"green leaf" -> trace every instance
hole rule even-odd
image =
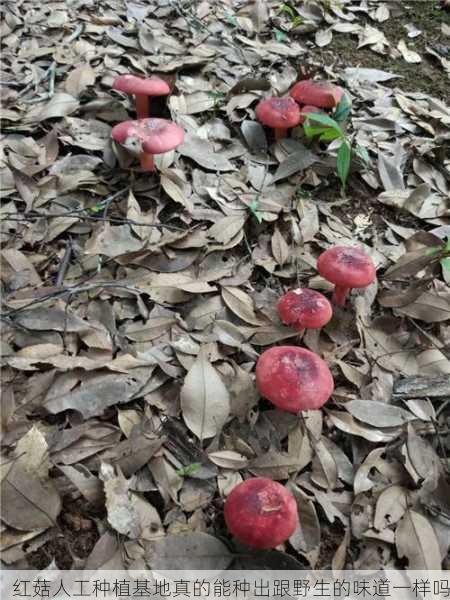
[[[176,471],[177,475],[182,477],[189,476],[195,473],[201,468],[201,464],[199,463],[193,463],[191,464],[181,468]]]
[[[226,18],[230,24],[231,24],[235,27],[239,27],[239,25],[236,17],[232,14],[228,14],[227,13]]]
[[[352,105],[349,97],[344,93],[342,98],[338,105],[335,109],[333,113],[333,117],[337,122],[341,122],[345,121],[348,117],[351,111]]]
[[[336,139],[341,138],[341,137],[340,133],[335,130],[330,128],[325,128],[327,129],[323,129],[323,133],[320,136],[320,141],[331,141]]]
[[[88,208],[89,211],[95,214],[103,210],[104,209],[104,205],[103,202],[100,202],[93,206]]]
[[[343,189],[345,190],[347,178],[349,173],[350,168],[351,156],[351,147],[348,141],[344,141],[339,148],[337,156],[337,168],[338,174],[342,184]]]
[[[367,167],[371,166],[371,164],[370,157],[366,148],[358,144],[355,144],[354,150],[357,155],[364,163]]]
[[[279,42],[284,42],[289,40],[289,38],[287,34],[281,30],[277,29],[274,30],[276,41]]]
[[[299,26],[300,25],[304,22],[303,18],[299,15],[296,15],[292,22],[292,25],[294,28]]]
[[[261,224],[263,220],[259,210],[259,202],[256,198],[255,200],[253,200],[249,206],[250,210],[260,224]]]
[[[442,267],[443,270],[446,271],[450,272],[450,257],[446,257],[446,258],[441,259],[440,263]]]
[[[297,16],[292,7],[287,4],[283,4],[280,9],[280,12],[283,13],[283,12],[289,14],[289,15],[293,20]]]
[[[325,114],[317,113],[307,113],[307,118],[306,122],[311,121],[318,123],[327,127],[330,127],[339,133],[340,137],[344,137],[344,133],[337,122],[333,119]]]

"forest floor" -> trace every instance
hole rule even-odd
[[[2,5],[1,162],[2,402],[1,561],[12,568],[114,569],[152,567],[157,555],[159,567],[303,569],[449,568],[450,520],[450,195],[450,14],[436,1],[389,2],[316,0],[295,3],[162,0],[77,0],[38,5],[34,0],[16,0]],[[256,120],[255,106],[267,94],[285,96],[298,79],[324,78],[344,88],[352,108],[341,125],[354,151],[345,189],[337,175],[338,142],[310,141],[299,126],[280,142]],[[354,294],[323,329],[299,333],[281,323],[275,305],[285,290],[308,286],[331,297],[332,286],[316,273],[318,254],[335,244],[360,246],[377,266],[377,281]],[[284,545],[269,551],[244,551],[227,531],[223,516],[224,500],[234,486],[250,476],[268,477],[287,485],[297,500],[301,526]],[[254,371],[259,355],[273,345],[305,346],[327,361],[335,381],[335,393],[322,409],[297,415],[279,411],[257,393]],[[161,76],[171,85],[171,94],[152,101],[152,116],[174,119],[185,131],[185,141],[178,149],[156,157],[157,172],[142,172],[134,152],[111,141],[112,126],[135,116],[133,99],[111,89],[117,76],[126,73]]]

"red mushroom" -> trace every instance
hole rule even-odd
[[[273,97],[260,101],[256,108],[256,115],[259,121],[263,124],[274,129],[276,140],[286,137],[288,129],[294,127],[300,123],[300,110],[297,104],[289,97],[284,98]]]
[[[150,98],[156,96],[164,96],[170,94],[170,87],[165,81],[157,77],[143,78],[129,74],[125,74],[116,78],[113,85],[113,89],[135,96],[137,119],[149,117],[150,113]]]
[[[296,413],[301,411],[318,409],[326,403],[334,390],[334,381],[331,373],[326,363],[316,354],[308,350],[293,346],[281,346],[268,349],[259,357],[256,367],[256,384],[261,394],[279,408],[286,411]]]
[[[310,80],[301,81],[294,85],[290,92],[291,97],[298,103],[306,105],[311,105],[322,108],[333,108],[338,105],[344,93],[344,91],[339,87],[326,81]]]
[[[112,128],[112,136],[115,141],[122,144],[135,140],[141,144],[142,152],[140,157],[141,165],[144,170],[151,171],[155,170],[153,155],[168,152],[183,143],[184,139],[184,130],[172,121],[156,118],[147,118],[134,121],[125,121]]]
[[[363,250],[354,247],[336,246],[327,250],[321,254],[318,260],[317,265],[318,270],[322,277],[335,284],[333,299],[336,304],[340,306],[344,306],[349,291],[353,288],[364,288],[376,280],[376,268],[371,258]]]
[[[319,329],[329,322],[332,316],[332,308],[330,303],[327,298],[317,291],[305,288],[303,289],[300,288],[290,291],[283,295],[279,301],[277,306],[280,317],[283,323],[287,325],[291,325],[300,332],[307,328],[312,329]]]
[[[299,521],[297,503],[292,493],[279,483],[266,478],[254,478],[244,481],[233,488],[225,503],[224,512],[225,521],[230,532],[242,543],[260,549],[274,548],[287,540],[297,529]]]
[[[323,111],[319,108],[315,106],[310,105],[306,105],[300,108],[300,124],[304,123],[306,119],[306,115],[309,113],[323,113]]]

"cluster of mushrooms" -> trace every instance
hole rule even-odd
[[[279,483],[266,478],[251,478],[239,484],[232,490],[225,503],[224,515],[228,529],[240,543],[262,549],[275,547],[286,541],[296,530],[299,520],[296,500],[291,492]],[[326,362],[313,352],[297,346],[275,346],[262,353],[256,364],[256,384],[261,395],[272,402],[279,409],[298,414],[303,411],[319,409],[328,401],[334,389],[334,380]],[[355,247],[335,246],[322,253],[318,259],[317,268],[322,277],[334,284],[333,303],[343,307],[351,288],[363,288],[371,284],[376,279],[376,270],[373,261],[364,251]],[[303,288],[289,291],[279,300],[277,308],[282,321],[302,333],[306,329],[320,329],[330,321],[333,313],[332,305],[324,295],[312,289]]]
[[[140,148],[140,161],[143,171],[155,171],[154,155],[169,152],[184,142],[184,130],[174,122],[166,119],[149,117],[150,113],[150,103],[152,97],[165,96],[171,92],[171,88],[166,81],[157,77],[151,77],[146,79],[129,74],[118,76],[114,82],[113,89],[135,96],[137,119],[123,122],[115,126],[112,130],[112,138],[120,144],[124,144],[134,139]]]
[[[344,94],[342,88],[326,81],[318,81],[309,79],[296,83],[289,93],[290,97],[270,97],[261,101],[256,108],[256,116],[261,123],[273,129],[277,140],[286,137],[288,129],[293,128],[303,123],[309,113],[325,113],[325,109],[333,109],[338,105]]]
[[[260,549],[273,548],[285,542],[295,531],[299,522],[297,503],[292,493],[280,483],[266,478],[257,477],[248,479],[234,487],[225,502],[224,515],[228,529],[239,542]],[[303,411],[319,409],[328,401],[334,389],[334,380],[326,362],[312,351],[296,346],[275,346],[263,352],[256,365],[256,383],[260,394],[281,410],[297,414]],[[170,120],[149,117],[151,97],[167,95],[172,91],[165,81],[156,77],[145,79],[131,75],[121,75],[114,81],[114,89],[135,96],[137,120],[126,121],[115,126],[112,131],[112,138],[122,145],[132,138],[139,143],[141,167],[149,172],[155,169],[153,155],[171,151],[184,141],[184,130]],[[275,139],[283,139],[289,129],[303,123],[307,114],[335,108],[339,103],[344,93],[342,89],[328,82],[305,80],[296,84],[290,92],[290,97],[272,97],[261,100],[256,109],[256,115],[261,123],[274,129]],[[333,303],[343,307],[351,288],[365,288],[376,279],[376,270],[372,259],[357,247],[335,246],[321,253],[316,266],[322,277],[334,284]],[[277,308],[282,322],[302,332],[306,329],[321,329],[331,320],[333,312],[332,305],[324,295],[312,289],[303,288],[289,291],[279,300]]]
[[[154,155],[165,153],[178,147],[184,140],[184,130],[171,120],[150,117],[150,107],[151,97],[170,95],[171,89],[166,80],[153,76],[145,79],[128,73],[115,78],[113,89],[135,96],[137,119],[123,122],[112,128],[112,137],[118,143],[123,145],[133,141],[139,146],[140,165],[144,171],[155,171]],[[286,137],[288,130],[304,122],[308,113],[322,112],[326,109],[333,109],[338,105],[344,93],[341,88],[326,81],[305,80],[299,82],[291,89],[289,97],[270,97],[261,101],[256,108],[256,116],[261,123],[273,129],[277,140]]]

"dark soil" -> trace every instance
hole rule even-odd
[[[449,38],[442,33],[441,24],[445,23],[450,26],[450,12],[442,9],[439,2],[418,0],[406,3],[389,4],[391,15],[387,21],[379,23],[367,19],[368,24],[382,31],[394,49],[401,39],[405,40],[408,48],[418,53],[423,58],[420,64],[408,64],[402,57],[395,59],[376,53],[368,47],[357,49],[358,41],[356,36],[345,33],[333,32],[333,40],[331,44],[322,49],[315,47],[312,51],[315,60],[320,60],[327,64],[336,64],[337,67],[348,66],[380,69],[400,75],[403,79],[397,79],[385,83],[394,87],[398,85],[405,91],[420,91],[446,100],[450,95],[450,85],[437,58],[427,53],[427,47],[450,60],[450,51]],[[406,24],[412,24],[423,33],[419,37],[408,38]]]

